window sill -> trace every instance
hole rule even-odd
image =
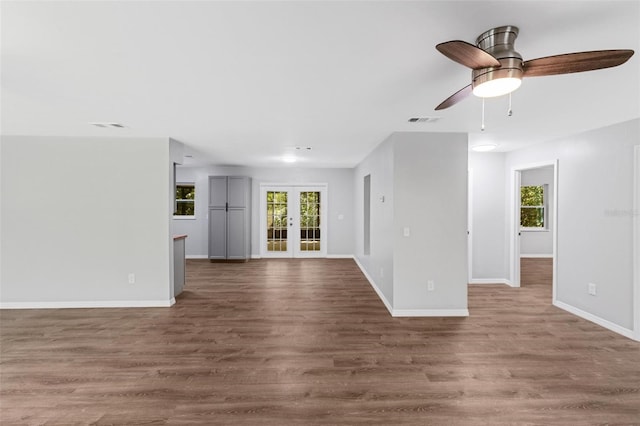
[[[174,214],[173,219],[176,220],[194,220],[197,218],[194,216],[175,216]]]
[[[550,232],[550,229],[546,228],[521,228],[520,231],[523,232]]]

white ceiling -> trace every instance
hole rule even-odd
[[[449,1],[215,2],[209,1],[71,2],[1,2],[2,22],[1,78],[2,134],[171,137],[185,143],[193,157],[186,164],[213,164],[279,166],[282,157],[292,153],[300,159],[296,166],[353,167],[393,131],[470,132],[471,144],[485,138],[497,142],[504,152],[553,138],[640,117],[640,1],[584,1]],[[449,109],[436,112],[433,107],[470,82],[470,71],[436,52],[435,44],[455,38],[473,42],[478,34],[492,27],[509,24],[521,28],[515,47],[527,59],[567,52],[619,48],[634,49],[637,53],[621,67],[578,74],[527,79],[513,96],[514,116],[506,117],[507,99],[503,98],[486,101],[486,132],[480,133],[481,101],[473,97]],[[88,122],[121,122],[127,129],[97,128]],[[440,116],[436,123],[407,123],[409,117]]]

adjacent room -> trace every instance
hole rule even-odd
[[[640,1],[210,1],[8,1],[1,2],[0,221],[0,424],[17,424],[632,424],[640,421]]]

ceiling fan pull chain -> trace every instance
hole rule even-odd
[[[484,131],[485,129],[485,98],[482,98],[482,110],[481,127],[481,131]]]
[[[508,111],[507,113],[509,117],[511,117],[513,112],[512,111],[512,95],[513,94],[509,93],[509,104]]]

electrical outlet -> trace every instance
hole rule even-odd
[[[428,280],[427,283],[427,291],[434,291],[435,287],[435,284],[433,280]]]
[[[135,274],[133,273],[129,273],[128,276],[128,283],[131,284],[135,284]]]
[[[589,283],[588,286],[588,294],[594,296],[597,294],[597,288],[596,284],[592,283]]]

